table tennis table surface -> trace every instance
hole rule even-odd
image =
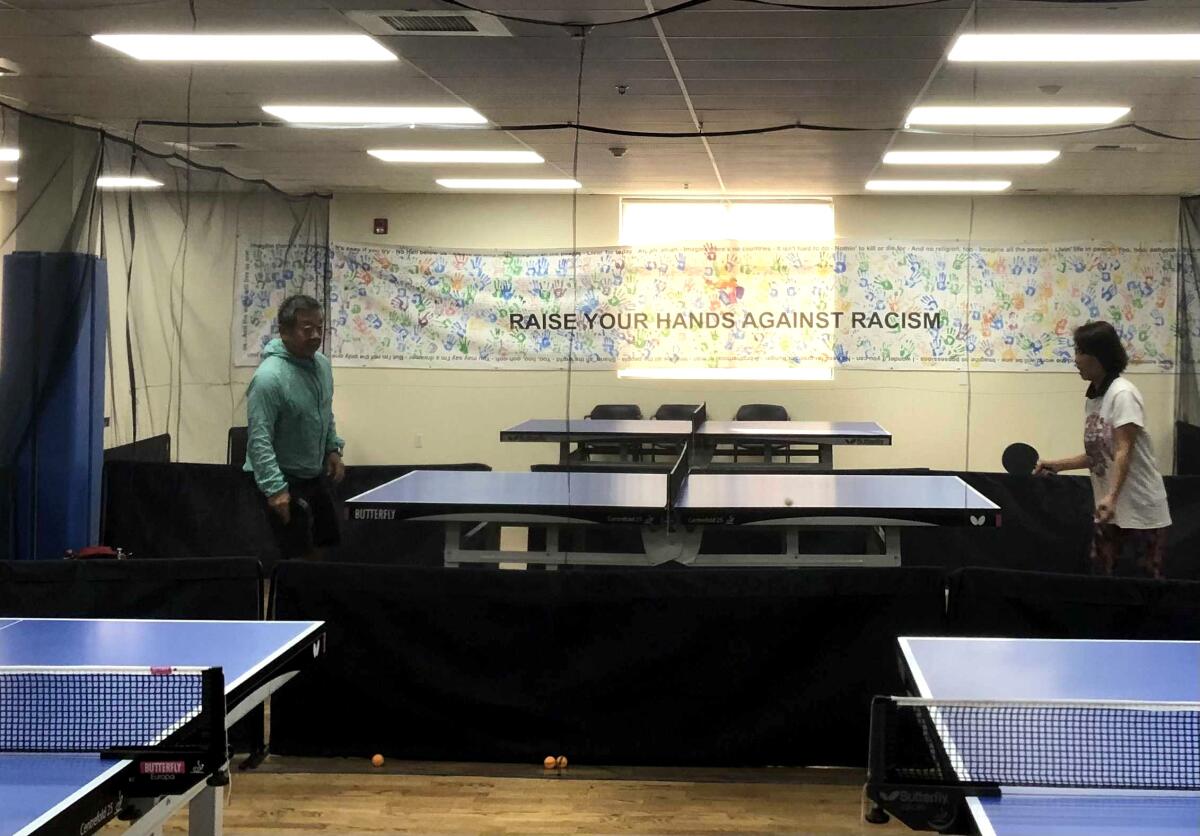
[[[64,666],[223,667],[227,697],[232,705],[245,692],[257,674],[319,630],[321,622],[194,621],[97,619],[0,619],[0,667]],[[32,754],[0,753],[0,834],[25,834],[34,832],[94,788],[114,778],[130,765],[129,761],[102,760],[98,754]]]
[[[958,638],[902,638],[898,640],[919,697],[942,700],[1034,700],[1166,702],[1200,702],[1200,642]],[[1176,792],[1076,790],[1014,788],[1003,790],[1001,797],[970,797],[967,804],[982,836],[1194,836],[1200,832],[1200,793]]]
[[[522,515],[548,515],[602,522],[619,520],[661,522],[673,509],[686,522],[723,522],[734,524],[807,516],[848,516],[932,523],[972,515],[980,526],[995,519],[999,507],[956,476],[938,475],[852,474],[688,474],[676,498],[671,498],[668,475],[643,473],[454,471],[416,470],[346,501],[356,518],[369,518],[358,509],[387,509],[390,519],[426,519],[458,514],[488,515],[489,519],[519,521]]]
[[[891,445],[892,437],[888,431],[875,422],[784,421],[725,421],[705,420],[694,429],[697,439],[717,443],[729,443],[741,441],[764,441],[802,443]],[[688,421],[645,419],[531,419],[501,432],[501,441],[593,441],[625,438],[631,440],[681,440],[693,435],[693,423]]]

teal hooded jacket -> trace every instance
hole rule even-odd
[[[268,497],[288,488],[287,477],[312,479],[322,474],[327,453],[342,450],[344,442],[337,434],[332,410],[333,378],[330,360],[318,351],[312,359],[293,356],[278,337],[264,347],[263,358],[250,383],[247,396],[248,428],[247,455],[243,470],[252,473],[259,488]]]

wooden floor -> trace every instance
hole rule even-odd
[[[790,834],[794,836],[891,836],[908,830],[894,821],[881,827],[864,823],[859,812],[863,773],[855,770],[756,769],[738,770],[632,769],[571,767],[562,774],[524,765],[391,763],[378,770],[360,761],[273,757],[257,772],[234,772],[231,797],[225,811],[226,834],[324,834],[671,834]],[[171,819],[166,834],[186,833],[186,814]],[[124,827],[110,824],[103,834],[119,834]]]

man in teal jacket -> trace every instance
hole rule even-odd
[[[336,545],[340,538],[337,515],[328,483],[339,483],[344,475],[342,459],[343,440],[337,435],[332,411],[333,379],[330,361],[320,350],[324,325],[321,303],[306,295],[294,295],[284,300],[278,312],[279,336],[264,348],[263,358],[248,387],[248,450],[244,470],[251,473],[266,502],[267,514],[284,558],[319,556],[318,547]]]

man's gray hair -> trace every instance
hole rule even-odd
[[[277,318],[280,329],[290,328],[295,325],[298,312],[304,311],[323,311],[322,304],[312,297],[304,294],[299,294],[287,297],[280,306]]]

